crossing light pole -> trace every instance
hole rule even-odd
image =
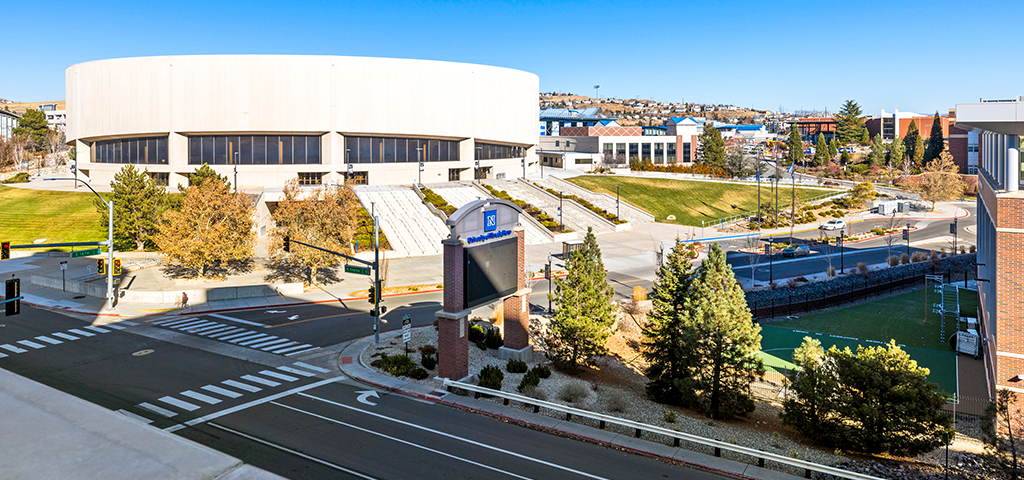
[[[113,251],[114,247],[112,239],[113,221],[113,212],[114,204],[112,200],[108,202],[101,196],[86,182],[80,179],[74,178],[47,178],[43,180],[70,180],[82,183],[100,199],[100,201],[108,206],[108,238],[106,242],[108,248],[107,263],[107,291],[106,295],[108,302],[108,307],[113,308],[116,300],[113,289],[113,269],[109,268],[114,264],[113,255]]]
[[[620,199],[619,193],[620,185],[616,185],[616,217],[619,217],[620,215],[619,211]]]
[[[371,202],[371,217],[373,221],[374,247],[374,260],[371,266],[374,272],[373,291],[371,300],[374,306],[372,311],[374,336],[375,345],[380,344],[379,330],[380,332],[380,321],[381,309],[380,302],[382,295],[380,280],[379,233],[379,217],[376,216],[374,210],[374,202]],[[350,186],[342,184],[332,184],[332,186],[349,189],[358,200],[358,195]],[[339,254],[339,255],[365,264],[369,264],[369,262]],[[326,250],[299,242],[291,242],[298,243],[321,250]],[[337,253],[328,251],[328,253]]]

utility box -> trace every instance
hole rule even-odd
[[[569,241],[564,241],[562,247],[562,260],[568,260],[570,255],[573,251],[581,249],[583,246],[583,240],[573,240]]]
[[[899,202],[899,213],[910,213],[910,202],[904,201],[903,202]]]

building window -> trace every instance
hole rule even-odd
[[[555,145],[555,147],[559,147],[560,146],[560,142],[561,141],[557,140],[556,139],[554,147]]]
[[[667,163],[671,164],[675,164],[677,159],[676,158],[676,143],[667,143]],[[684,144],[687,145],[689,144]]]
[[[346,182],[353,185],[368,185],[368,177],[367,172],[363,171],[361,172],[349,172],[345,174]]]
[[[664,163],[665,160],[664,155],[664,143],[654,143],[654,156],[656,163]]]
[[[153,181],[155,185],[165,187],[169,185],[169,172],[147,172],[147,173]]]
[[[137,137],[98,141],[93,144],[93,163],[101,163],[146,164],[167,165],[167,137]]]
[[[978,172],[978,168],[975,166],[969,166],[968,169],[968,174],[971,175],[976,175]]]
[[[459,161],[459,142],[446,140],[387,137],[364,137],[350,136],[345,138],[346,146],[346,163],[396,163],[446,161]]]
[[[305,186],[318,185],[322,185],[322,179],[323,173],[313,172],[299,172],[298,175],[298,183]]]
[[[520,146],[504,145],[476,142],[475,159],[481,160],[507,159],[525,157],[525,148]]]
[[[642,161],[651,162],[651,143],[642,143],[641,146],[641,157]]]
[[[629,143],[629,161],[635,160],[639,160],[639,143]]]
[[[271,164],[321,164],[320,136],[302,135],[283,135],[279,136],[251,135],[202,135],[204,136],[189,136],[189,164],[196,165],[204,164],[219,165],[239,163],[243,165],[254,164],[260,165]]]
[[[592,164],[592,159],[588,157],[579,157],[575,158],[575,164],[578,165],[587,165]]]
[[[968,152],[971,153],[975,153],[979,151],[979,149],[978,144],[968,144]]]
[[[613,154],[613,144],[611,143],[603,143],[602,153],[607,154],[605,155]]]
[[[448,170],[448,180],[451,181],[460,181],[461,179],[461,169],[455,168],[453,168]]]
[[[504,172],[499,172],[501,173],[496,173],[496,179],[505,179],[506,177],[506,173]]]

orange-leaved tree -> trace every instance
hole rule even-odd
[[[285,259],[290,263],[307,268],[307,283],[312,284],[317,278],[317,270],[337,266],[341,257],[293,243],[288,254],[282,251],[283,239],[286,234],[291,239],[344,254],[352,255],[351,243],[357,227],[357,214],[361,206],[354,194],[344,187],[328,186],[303,189],[294,179],[287,183],[283,191],[283,196],[272,215],[275,225],[270,235],[270,248],[276,259]]]

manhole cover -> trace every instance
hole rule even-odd
[[[152,349],[145,349],[133,353],[132,355],[135,356],[142,356],[147,355],[154,352],[154,350]]]
[[[80,295],[78,296],[74,296],[73,299],[82,299],[87,297],[84,295]]]

